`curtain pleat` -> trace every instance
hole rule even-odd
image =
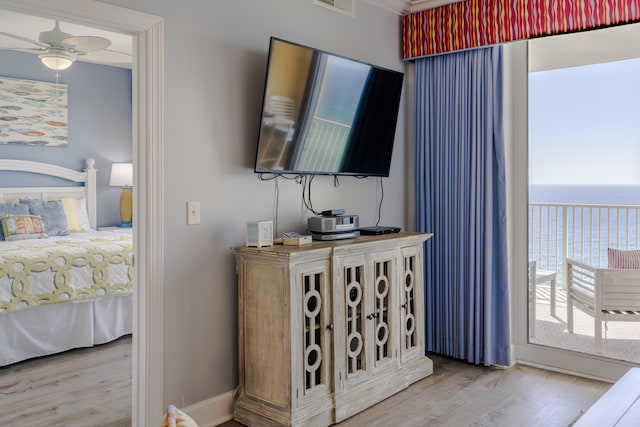
[[[502,63],[500,46],[419,59],[415,61],[415,130],[414,134],[416,207],[416,227],[418,231],[433,232],[435,236],[425,244],[425,276],[426,342],[427,350],[478,364],[511,365],[507,263],[504,146],[502,126]]]

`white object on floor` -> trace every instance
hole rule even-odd
[[[640,368],[632,368],[618,381],[590,408],[585,413],[573,426],[576,427],[606,427],[610,426],[625,427],[637,426],[640,422]]]

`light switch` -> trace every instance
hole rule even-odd
[[[200,201],[187,201],[187,225],[191,225],[200,224]]]

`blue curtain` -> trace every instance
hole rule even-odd
[[[425,244],[425,272],[426,346],[429,351],[484,365],[511,365],[508,275],[507,264],[505,163],[502,116],[502,58],[501,47],[486,48],[424,58],[415,61],[415,130],[414,134],[416,207],[416,227],[418,231],[434,232],[434,237]]]

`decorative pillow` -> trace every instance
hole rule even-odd
[[[87,205],[86,198],[82,198],[77,200],[78,217],[79,223],[83,231],[88,231],[92,230],[91,226],[89,222]]]
[[[13,215],[24,215],[29,214],[29,209],[26,205],[18,203],[0,203],[0,216],[12,214]],[[0,225],[0,240],[4,240],[4,234]]]
[[[41,238],[46,238],[47,236],[40,216],[36,215],[7,215],[0,218],[0,222],[6,241],[10,241]]]
[[[612,248],[608,248],[608,268],[623,269],[640,269],[640,250],[623,250]]]
[[[78,213],[77,199],[73,198],[64,198],[60,200],[63,206],[64,212],[67,220],[68,228],[68,232],[79,232],[83,231],[82,227],[79,222]]]
[[[49,236],[64,236],[69,234],[68,225],[64,209],[61,200],[46,201],[35,199],[21,199],[20,202],[26,204],[29,208],[29,213],[32,215],[40,215],[45,229]]]

